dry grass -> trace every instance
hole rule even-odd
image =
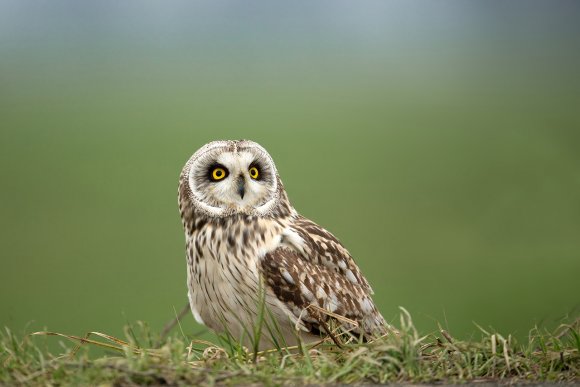
[[[456,340],[443,330],[433,334],[422,336],[417,332],[408,313],[402,310],[397,334],[391,334],[366,343],[347,333],[335,332],[336,339],[340,341],[340,348],[330,339],[313,346],[304,346],[255,353],[224,337],[220,345],[200,340],[191,340],[180,334],[169,335],[157,346],[160,337],[149,330],[146,324],[140,323],[126,327],[126,339],[122,340],[99,332],[90,332],[84,338],[52,332],[40,332],[18,337],[6,329],[0,336],[0,384],[52,385],[57,384],[112,384],[119,385],[166,384],[170,385],[257,384],[271,385],[321,383],[418,383],[497,382],[578,382],[580,367],[580,319],[562,324],[552,333],[539,328],[531,329],[527,342],[517,343],[514,338],[480,328],[481,338],[477,341]],[[59,337],[63,342],[63,353],[55,356],[36,344],[38,335]],[[89,355],[89,350],[96,347],[106,350],[106,355],[93,359]]]

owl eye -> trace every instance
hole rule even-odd
[[[226,169],[222,167],[214,167],[211,171],[210,175],[210,179],[213,181],[218,181],[224,179],[227,175],[228,174]]]
[[[255,179],[255,180],[259,178],[259,171],[257,167],[254,166],[249,169],[250,178]]]

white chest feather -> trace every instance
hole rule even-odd
[[[187,237],[188,273],[188,283],[190,304],[196,320],[222,333],[226,327],[233,335],[240,335],[254,324],[257,316],[260,290],[259,257],[279,246],[283,229],[278,225],[259,219],[253,224],[247,224],[242,221],[228,223],[224,228],[208,224]],[[267,296],[266,302],[274,304],[278,301]]]

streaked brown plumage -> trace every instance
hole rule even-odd
[[[347,250],[332,234],[311,221],[299,215],[290,204],[272,159],[265,149],[252,141],[235,141],[215,141],[204,146],[189,159],[182,171],[179,184],[179,206],[186,237],[186,249],[190,306],[196,319],[218,332],[228,331],[236,338],[245,337],[246,343],[250,343],[259,312],[259,295],[262,289],[268,316],[275,320],[286,345],[293,345],[296,340],[296,327],[305,341],[316,340],[330,316],[321,309],[357,322],[360,327],[345,326],[366,335],[386,332],[386,323],[371,299],[372,290]],[[260,340],[260,348],[273,347],[272,334],[263,334]]]

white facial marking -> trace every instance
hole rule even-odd
[[[232,150],[232,141],[217,141],[206,145],[192,156],[189,162],[190,166],[188,179],[191,192],[191,200],[196,204],[198,208],[213,216],[226,216],[231,214],[240,213],[251,215],[264,215],[270,212],[279,203],[278,178],[276,168],[271,158],[265,149],[258,144],[250,141],[243,141]],[[227,169],[228,175],[221,180],[201,185],[198,180],[204,175],[211,162],[220,164]],[[259,171],[262,177],[268,175],[267,179],[254,179],[250,176],[249,169],[255,161],[265,170]],[[240,187],[243,182],[243,191]]]
[[[265,183],[258,182],[250,177],[249,171],[251,163],[255,160],[255,156],[249,152],[246,151],[237,153],[228,152],[220,154],[216,161],[224,166],[228,169],[229,175],[221,181],[212,184],[212,189],[214,196],[218,198],[227,206],[236,209],[252,208],[264,201],[268,194],[268,188]],[[242,184],[244,188],[244,194],[242,198],[239,188]]]

